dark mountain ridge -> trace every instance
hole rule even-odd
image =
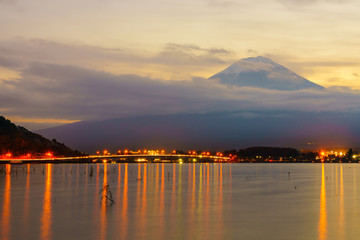
[[[310,115],[297,112],[288,112],[286,118],[275,112],[252,117],[236,112],[218,112],[205,114],[182,114],[132,117],[126,118],[78,122],[58,127],[44,129],[36,132],[48,137],[55,137],[68,145],[81,151],[92,152],[106,149],[112,151],[126,148],[136,150],[144,148],[149,149],[165,148],[167,150],[179,149],[184,150],[213,150],[236,149],[259,145],[276,147],[289,146],[300,148],[317,148],[325,146],[352,146],[360,141],[358,136],[360,129],[356,120],[360,116],[345,119],[340,116],[334,116],[330,113],[314,113]],[[343,125],[353,131],[345,134]]]
[[[63,144],[56,141],[55,139],[51,140],[47,139],[42,136],[38,134],[33,133],[29,131],[25,128],[14,124],[2,116],[0,116],[0,156],[15,157],[25,156],[30,157],[38,157],[45,156],[47,153],[57,157],[64,156],[76,156],[81,155],[80,152],[71,149]]]

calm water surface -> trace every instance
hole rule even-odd
[[[0,239],[166,239],[277,239],[319,239],[323,240],[338,239],[360,239],[360,199],[358,179],[360,175],[360,164],[354,164],[162,164],[126,164],[66,164],[0,165]],[[106,192],[109,197],[111,193],[115,203],[101,199]],[[105,185],[109,185],[109,191],[103,191]]]

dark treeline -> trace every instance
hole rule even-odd
[[[253,147],[245,149],[239,150],[238,155],[239,157],[244,158],[254,158],[258,157],[265,158],[271,158],[275,159],[286,158],[297,158],[300,156],[300,152],[296,149],[292,148],[285,148],[265,147]]]
[[[303,153],[298,150],[294,148],[269,147],[251,147],[245,149],[226,151],[224,153],[226,156],[231,154],[232,156],[236,155],[238,160],[248,160],[261,162],[271,160],[293,161],[300,160],[315,161],[319,153],[311,152]]]
[[[268,147],[251,147],[245,149],[225,151],[224,154],[226,156],[236,156],[235,161],[248,161],[257,162],[276,161],[293,162],[297,161],[304,162],[331,162],[352,161],[356,161],[358,160],[353,158],[354,151],[350,148],[347,153],[342,156],[321,156],[320,152],[314,151],[301,151],[294,148]]]
[[[54,138],[53,140],[49,140],[45,138],[40,135],[33,133],[29,131],[23,127],[15,125],[8,120],[1,116],[0,117],[0,156],[6,156],[6,154],[11,154],[11,157],[25,156],[29,154],[31,157],[35,157],[42,156],[49,152],[54,156],[77,156],[82,155],[79,151],[74,151],[63,144],[58,142]]]

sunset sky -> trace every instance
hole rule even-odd
[[[79,83],[89,76],[100,75],[99,79],[108,78],[113,83],[127,75],[137,78],[152,86],[170,81],[187,82],[197,78],[205,79],[220,71],[239,59],[261,55],[268,57],[311,81],[326,87],[336,87],[336,95],[352,96],[351,100],[341,98],[346,106],[359,99],[360,81],[360,57],[359,53],[360,39],[360,2],[353,0],[154,0],[70,0],[31,0],[0,0],[0,107],[1,113],[17,122],[39,124],[49,126],[53,123],[62,124],[79,120],[94,119],[109,113],[98,110],[104,108],[123,110],[113,102],[99,103],[97,110],[82,106],[92,92],[66,92],[66,87],[73,88],[73,83]],[[79,115],[79,109],[73,109],[67,105],[58,106],[51,100],[58,102],[81,103],[76,107],[89,110]],[[94,81],[91,86],[87,85],[87,89],[98,89],[102,81]],[[53,86],[50,91],[45,86]],[[13,95],[21,95],[22,100]],[[37,112],[33,109],[44,109]],[[333,100],[325,99],[327,103]]]

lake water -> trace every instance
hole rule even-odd
[[[164,163],[152,164],[141,163],[137,164],[120,164],[66,164],[0,165],[0,239],[184,239],[260,239],[275,240],[302,239],[306,240],[317,239],[360,239],[360,182],[360,164],[198,164],[168,164]],[[115,203],[102,197],[111,195]]]

